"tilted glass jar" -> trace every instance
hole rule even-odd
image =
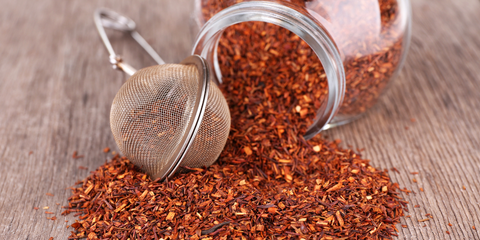
[[[218,49],[220,39],[229,37],[225,33],[231,25],[249,23],[263,23],[259,25],[247,25],[251,28],[247,33],[254,33],[266,34],[260,28],[273,24],[278,28],[298,36],[297,39],[311,49],[310,55],[316,55],[321,63],[320,76],[326,78],[325,94],[315,116],[304,137],[308,140],[322,130],[352,121],[374,105],[389,83],[396,76],[404,61],[410,40],[411,18],[410,4],[408,0],[275,0],[268,1],[236,0],[196,0],[196,17],[201,27],[193,52],[206,58],[212,67],[217,83],[222,84],[221,58]],[[238,45],[234,48],[246,48],[244,43],[229,38],[227,44]],[[290,39],[276,39],[280,41],[293,41]]]

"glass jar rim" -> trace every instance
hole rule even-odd
[[[333,118],[341,104],[344,96],[346,83],[343,63],[339,52],[329,34],[322,28],[320,23],[315,19],[287,6],[275,2],[259,1],[249,1],[247,2],[241,2],[224,9],[216,14],[204,24],[197,36],[192,54],[197,54],[208,60],[206,61],[213,63],[212,69],[215,73],[212,77],[216,78],[216,83],[221,83],[221,74],[220,67],[217,60],[217,50],[218,42],[224,30],[228,27],[239,23],[256,21],[274,24],[284,28],[294,33],[306,42],[315,53],[319,59],[325,71],[328,84],[328,92],[327,99],[317,111],[316,116],[312,124],[308,128],[304,136],[305,140],[311,138],[326,128]]]

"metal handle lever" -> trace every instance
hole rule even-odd
[[[130,33],[131,35],[144,50],[160,65],[165,63],[159,55],[155,51],[136,30],[136,25],[134,21],[129,18],[122,15],[109,9],[102,8],[96,10],[94,14],[94,20],[98,31],[101,38],[109,53],[110,62],[113,66],[113,68],[121,70],[130,75],[133,75],[136,71],[133,67],[126,63],[124,63],[122,58],[114,52],[113,48],[104,29],[108,28]]]

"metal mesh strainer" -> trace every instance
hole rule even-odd
[[[133,74],[130,78],[120,89],[113,101],[110,116],[110,124],[116,142],[122,153],[126,156],[135,164],[147,172],[153,179],[171,176],[179,166],[200,167],[211,165],[218,157],[224,146],[230,130],[230,116],[228,106],[225,99],[217,86],[210,83],[209,69],[204,59],[195,55],[187,58],[179,64],[164,64],[146,68],[136,71],[120,59],[112,50],[102,26],[107,26],[117,29],[131,32],[137,34],[136,39],[141,36],[133,30],[135,26],[130,20],[109,10],[102,9],[96,11],[95,20],[101,36],[110,52],[110,58],[115,67]],[[124,25],[118,24],[123,19]],[[147,43],[139,41],[142,46]]]

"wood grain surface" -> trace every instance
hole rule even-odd
[[[178,62],[189,54],[195,37],[195,26],[191,16],[193,0],[164,0],[54,1],[0,0],[0,239],[66,239],[71,229],[65,228],[76,219],[72,216],[61,216],[61,206],[66,205],[70,192],[66,189],[103,163],[108,155],[101,151],[106,146],[116,149],[109,127],[109,112],[111,100],[127,76],[110,68],[107,53],[94,27],[92,15],[96,7],[108,7],[127,15],[136,21],[140,32],[153,46],[167,62]],[[353,123],[323,132],[331,139],[341,139],[346,146],[365,148],[364,155],[376,167],[386,169],[397,168],[398,172],[390,170],[391,179],[416,193],[402,194],[409,203],[409,218],[401,219],[406,228],[399,226],[399,239],[480,239],[480,0],[413,0],[413,33],[412,42],[405,66],[389,91],[373,109]],[[109,33],[113,38],[114,47],[130,63],[138,68],[155,64],[133,41],[119,33]],[[59,219],[52,221],[42,208],[47,207]],[[434,219],[420,223],[427,213],[431,213]],[[74,151],[85,157],[77,159],[71,158]]]

